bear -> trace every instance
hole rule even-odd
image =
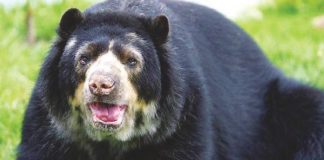
[[[168,0],[109,0],[94,5],[82,12],[76,8],[69,9],[62,16],[57,29],[57,36],[42,66],[28,105],[23,123],[21,143],[18,148],[17,160],[195,160],[310,160],[324,158],[324,95],[321,90],[296,81],[287,77],[269,61],[258,46],[242,29],[213,9],[188,2]]]

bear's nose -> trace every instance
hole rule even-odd
[[[109,95],[112,90],[113,90],[115,85],[115,81],[111,78],[106,76],[100,75],[96,75],[91,78],[89,85],[90,92],[95,95],[100,96],[104,96]]]

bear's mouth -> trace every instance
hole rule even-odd
[[[124,116],[125,110],[126,110],[128,106],[126,105],[110,104],[99,102],[93,102],[88,105],[92,113],[92,118],[95,123],[100,123],[104,125],[117,126],[118,126],[122,123]]]

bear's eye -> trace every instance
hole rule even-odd
[[[79,60],[79,63],[82,65],[86,65],[90,60],[91,59],[87,56],[86,55],[82,55]]]
[[[128,58],[127,61],[127,65],[131,66],[129,67],[133,67],[139,62],[134,58]]]

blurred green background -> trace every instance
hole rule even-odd
[[[40,0],[31,2],[29,6],[25,4],[19,4],[9,7],[0,6],[0,15],[1,19],[0,26],[0,131],[0,160],[7,160],[15,159],[16,147],[20,140],[21,125],[24,111],[39,70],[40,66],[50,47],[51,43],[55,37],[55,30],[61,16],[66,9],[73,7],[84,9],[91,4],[89,0],[61,0],[54,3],[46,3]],[[315,17],[324,15],[324,0],[275,0],[260,6],[262,16],[258,18],[252,18],[244,17],[234,20],[253,37],[265,52],[271,61],[288,75],[301,81],[317,87],[324,88],[324,29],[320,27],[314,27],[313,22]],[[26,19],[27,13],[31,13],[32,21],[32,26],[35,42],[28,44],[26,36],[28,32]]]

